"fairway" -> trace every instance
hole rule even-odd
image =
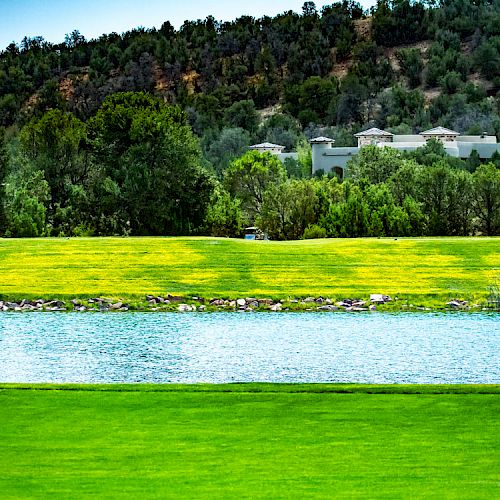
[[[451,298],[485,298],[488,287],[500,273],[500,238],[339,239],[280,242],[262,242],[208,238],[178,238],[0,239],[0,298],[63,298],[101,296],[108,297],[143,298],[145,294],[162,294],[199,295],[206,298],[248,296],[280,298],[323,295],[336,298],[365,297],[372,293],[382,293],[397,296],[445,300]]]
[[[232,386],[67,386],[65,390],[34,386],[0,386],[0,468],[0,489],[2,498],[239,498],[301,498],[305,497],[392,498],[499,498],[499,386],[288,386],[251,384]]]

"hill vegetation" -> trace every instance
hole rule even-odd
[[[393,152],[385,176],[371,178],[366,162],[358,161],[357,176],[340,185],[335,179],[311,180],[311,150],[306,140],[317,135],[330,135],[338,146],[353,144],[353,133],[372,125],[398,133],[417,132],[438,124],[469,134],[500,134],[500,9],[498,1],[444,0],[439,3],[399,1],[381,1],[367,14],[356,2],[335,3],[318,11],[313,2],[306,2],[300,14],[289,11],[272,18],[242,17],[232,22],[219,22],[212,18],[184,23],[178,31],[166,20],[160,29],[137,29],[120,35],[113,33],[88,41],[76,30],[66,36],[64,43],[50,44],[40,37],[24,38],[20,45],[10,44],[0,55],[0,218],[0,233],[8,236],[150,234],[187,234],[240,235],[244,225],[257,223],[275,239],[290,239],[308,236],[437,235],[497,234],[500,222],[498,156],[484,166],[476,155],[467,162],[448,158],[438,146],[408,157]],[[250,144],[262,141],[276,142],[299,152],[299,161],[288,160],[284,168],[258,155],[241,159]],[[403,188],[394,177],[407,178],[413,179]],[[252,200],[246,188],[260,185]],[[285,200],[297,200],[298,206],[286,206]],[[375,160],[381,165],[391,153]],[[247,187],[237,181],[248,179]]]

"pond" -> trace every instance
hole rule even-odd
[[[257,381],[270,382],[442,383],[500,383],[500,314],[435,313],[361,314],[293,313],[198,313],[194,314],[164,313],[88,314],[68,313],[2,313],[0,317],[0,382],[109,383],[219,383]]]

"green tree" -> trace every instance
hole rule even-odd
[[[5,192],[5,183],[8,172],[8,167],[9,157],[6,146],[4,136],[4,132],[0,127],[0,236],[5,233],[7,221],[6,221],[4,204]]]
[[[213,180],[200,166],[200,152],[198,142],[187,124],[185,115],[179,108],[167,105],[159,99],[144,93],[123,93],[109,96],[90,124],[94,153],[101,166],[101,175],[109,180],[108,184],[116,187],[109,192],[116,195],[112,213],[101,212],[101,216],[121,219],[122,227],[130,227],[133,234],[189,234],[204,224],[205,212],[213,187]]]
[[[377,184],[387,181],[391,175],[395,173],[400,167],[402,163],[402,157],[401,153],[394,149],[389,147],[382,148],[375,146],[366,146],[361,149],[358,155],[348,162],[348,175],[354,182],[359,182],[363,179],[367,179],[372,184]]]
[[[412,88],[419,86],[421,82],[421,77],[424,66],[423,65],[421,53],[419,49],[401,49],[396,52],[396,56],[401,67],[401,71],[408,79],[409,86]]]
[[[298,239],[302,237],[306,229],[317,222],[317,212],[318,198],[316,193],[315,180],[289,179],[280,184],[270,184],[265,192],[261,211],[257,219],[258,226],[268,233],[270,238],[279,240]]]
[[[244,225],[244,216],[241,208],[241,204],[240,200],[231,197],[229,193],[220,186],[217,186],[214,190],[206,212],[205,222],[206,228],[211,236],[224,237],[239,237],[243,231]]]
[[[256,133],[260,120],[260,118],[255,108],[255,103],[251,100],[243,100],[234,103],[224,112],[224,120],[230,127],[243,129],[252,134]]]
[[[30,121],[20,132],[21,152],[34,163],[36,169],[42,171],[50,189],[50,199],[48,216],[52,223],[56,207],[67,207],[70,203],[72,186],[82,184],[86,181],[89,173],[90,161],[86,147],[87,134],[86,125],[70,113],[66,113],[58,109],[53,109],[44,114],[41,118],[36,118]]]
[[[491,236],[500,234],[500,172],[493,163],[488,163],[480,166],[473,175],[473,183],[474,211],[479,221],[479,229],[485,234]]]
[[[224,128],[218,137],[211,140],[205,155],[207,160],[211,163],[217,175],[221,178],[231,161],[240,156],[246,151],[251,144],[251,138],[249,133],[245,130],[241,128]]]
[[[254,220],[255,216],[260,214],[264,198],[264,194],[271,184],[280,185],[286,179],[286,172],[284,166],[278,158],[270,153],[261,153],[257,151],[249,151],[240,158],[234,160],[226,171],[225,176],[225,183],[230,193],[241,200],[243,209],[248,213],[250,220]]]
[[[19,175],[12,175],[7,178],[6,185],[5,203],[7,219],[7,226],[6,235],[14,237],[35,237],[44,235],[46,228],[46,208],[49,198],[49,188],[42,171],[36,171],[27,176]]]

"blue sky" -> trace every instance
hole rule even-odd
[[[149,28],[154,26],[159,28],[164,21],[168,20],[177,28],[186,20],[204,19],[210,14],[219,20],[231,20],[244,14],[259,17],[266,15],[275,15],[287,10],[301,11],[303,0],[253,0],[242,2],[227,0],[208,1],[194,0],[110,0],[0,0],[0,51],[13,41],[19,43],[25,35],[31,37],[40,35],[50,42],[57,43],[64,41],[65,34],[77,29],[87,38],[95,38],[104,33],[116,32],[120,33],[141,26]],[[375,4],[375,0],[363,0],[359,2],[366,8]],[[333,3],[333,1],[321,2],[317,0],[316,5],[319,9],[323,6]]]

